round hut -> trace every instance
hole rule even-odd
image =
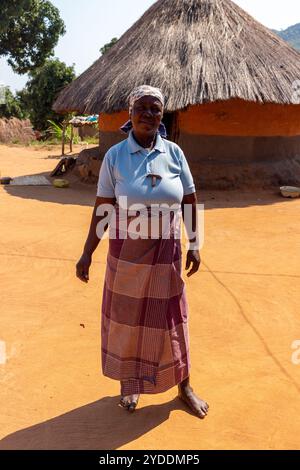
[[[230,188],[244,186],[266,187],[281,184],[300,184],[300,91],[300,81],[300,54],[287,43],[261,24],[230,0],[159,0],[123,35],[113,47],[78,78],[63,90],[54,103],[54,110],[60,112],[99,113],[100,153],[102,157],[108,148],[126,137],[118,128],[128,119],[127,97],[134,87],[144,83],[161,88],[166,98],[166,113],[163,120],[167,128],[169,139],[178,143],[185,152],[198,187],[213,188]]]

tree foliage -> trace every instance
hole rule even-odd
[[[43,64],[47,58],[53,55],[53,50],[58,41],[60,35],[65,34],[65,28],[64,23],[59,14],[59,10],[48,0],[1,0],[0,27],[0,56],[7,56],[8,62],[16,73],[22,74],[26,73]]]
[[[58,123],[63,121],[64,116],[56,114],[52,109],[52,105],[59,92],[67,85],[75,79],[75,75],[74,66],[68,66],[57,58],[50,59],[41,67],[30,73],[30,77],[25,88],[19,94],[23,109],[27,109],[31,121],[34,127],[39,130],[44,130],[48,128],[48,119]]]
[[[0,92],[1,96],[0,105],[0,118],[8,118],[15,117],[19,119],[23,119],[27,117],[27,115],[25,111],[22,107],[19,97],[14,95],[10,90],[9,87],[2,87]]]
[[[118,40],[119,39],[115,37],[108,43],[107,43],[102,47],[100,49],[101,54],[104,55]]]

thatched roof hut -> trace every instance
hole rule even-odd
[[[61,92],[54,104],[56,112],[76,111],[83,113],[100,113],[100,130],[102,134],[102,150],[125,137],[117,130],[127,117],[127,99],[130,92],[135,86],[145,83],[160,87],[166,98],[166,123],[170,137],[182,146],[197,174],[199,183],[207,183],[219,172],[230,181],[238,182],[233,174],[237,165],[250,165],[252,173],[255,166],[267,161],[274,164],[270,174],[280,174],[289,166],[291,174],[295,175],[292,160],[300,155],[300,105],[295,103],[294,81],[300,79],[300,54],[230,0],[159,0],[125,33],[113,47],[78,78]],[[256,182],[263,167],[256,166]],[[284,159],[289,159],[288,165],[281,165]],[[280,182],[280,177],[271,180]],[[287,172],[283,178],[289,178]]]

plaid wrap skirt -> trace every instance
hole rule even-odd
[[[164,392],[182,381],[189,375],[190,365],[188,319],[188,308],[185,284],[181,276],[182,268],[181,238],[176,238],[172,229],[174,219],[170,218],[170,237],[142,238],[120,237],[120,232],[117,227],[114,238],[110,237],[103,291],[101,315],[101,359],[103,375],[121,381],[121,395],[140,394],[152,394]],[[118,218],[119,209],[116,205],[116,213]]]

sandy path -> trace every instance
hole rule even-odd
[[[138,412],[130,416],[118,406],[119,383],[102,376],[100,372],[100,308],[107,247],[107,241],[103,241],[95,255],[89,285],[81,284],[74,275],[76,261],[81,252],[90,219],[95,189],[75,184],[67,190],[48,187],[0,187],[0,218],[1,222],[0,255],[1,297],[0,340],[6,344],[7,362],[0,366],[0,448],[55,449],[227,449],[282,449],[300,449],[300,367],[291,362],[291,343],[300,337],[300,200],[284,200],[274,192],[199,192],[199,200],[205,203],[205,241],[202,253],[202,270],[190,279],[186,278],[190,311],[190,336],[193,386],[210,404],[209,417],[202,421],[190,414],[176,397],[176,388],[155,396],[142,395]],[[0,169],[2,176],[39,173],[53,169],[56,160],[47,158],[49,151],[0,146]]]

